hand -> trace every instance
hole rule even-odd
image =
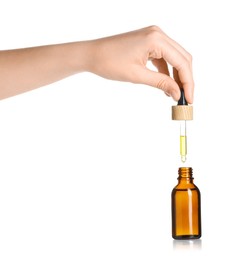
[[[188,103],[193,103],[193,97],[194,85],[192,71],[192,57],[186,50],[173,40],[166,35],[158,26],[151,26],[142,29],[122,34],[91,41],[92,51],[91,61],[89,64],[89,71],[108,79],[124,81],[149,85],[155,87],[162,89],[167,95],[171,96],[174,100],[178,100],[180,96],[179,86],[184,88],[186,98]],[[147,63],[150,59],[158,71],[152,71],[146,67]],[[173,78],[169,77],[168,62],[173,68]]]
[[[166,35],[161,29],[156,26],[152,26],[146,28],[109,37],[93,40],[42,46],[12,50],[0,51],[0,99],[6,98],[12,96],[46,85],[83,71],[88,71],[109,79],[150,85],[161,89],[167,94],[178,100],[180,96],[179,86],[184,88],[186,98],[188,103],[193,103],[193,94],[194,86],[192,74],[191,55],[186,51],[177,43]],[[151,71],[146,66],[150,59],[158,71]],[[168,67],[167,63],[174,67],[173,78],[169,77]]]

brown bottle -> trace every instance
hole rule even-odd
[[[175,239],[197,239],[201,237],[201,211],[200,192],[197,186],[193,182],[193,176],[191,167],[180,167],[178,173],[179,175],[178,180],[178,184],[174,188],[171,195],[172,199],[172,237]]]

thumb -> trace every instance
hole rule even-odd
[[[142,75],[140,79],[142,84],[144,84],[152,86],[160,89],[164,91],[167,95],[172,97],[175,101],[178,101],[180,97],[180,89],[177,83],[172,78],[165,74],[158,72],[152,71],[146,68],[144,68],[144,70],[139,74]]]

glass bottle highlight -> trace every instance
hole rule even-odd
[[[180,167],[178,171],[179,176],[178,177],[178,184],[173,188],[171,196],[172,218],[172,237],[175,239],[197,239],[201,237],[201,205],[200,192],[197,186],[193,182],[193,175],[191,167]]]

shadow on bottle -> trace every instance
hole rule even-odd
[[[197,250],[201,250],[202,248],[202,240],[200,239],[196,239],[192,240],[173,240],[173,250],[177,251],[180,250],[186,250],[190,251]]]

